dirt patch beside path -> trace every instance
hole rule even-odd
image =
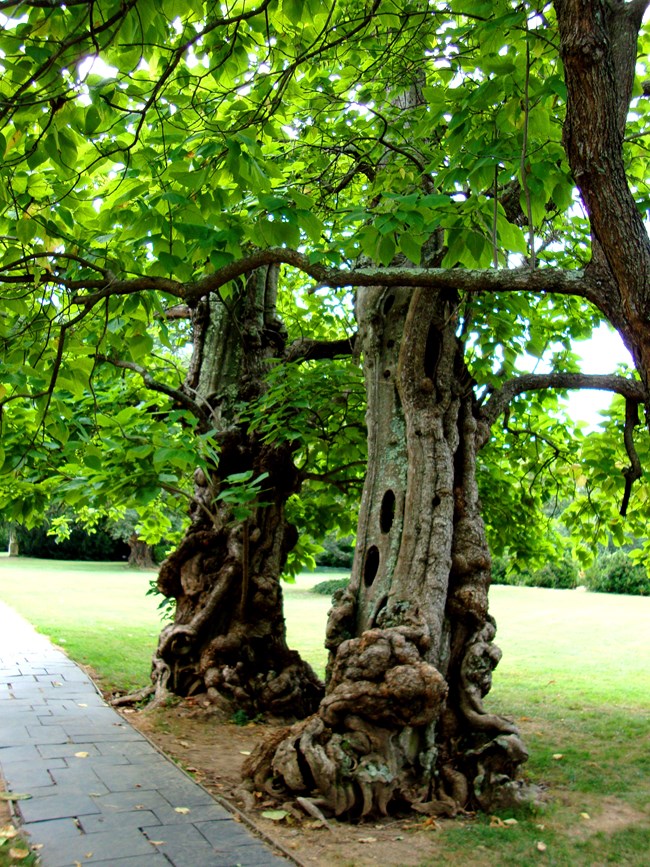
[[[151,711],[122,711],[129,722],[177,762],[214,795],[225,799],[239,809],[260,832],[277,843],[301,864],[317,867],[369,867],[376,864],[385,867],[414,867],[430,860],[434,862],[441,849],[438,839],[444,823],[417,818],[374,821],[357,825],[329,820],[329,827],[302,812],[294,802],[281,805],[288,815],[280,821],[265,818],[262,813],[280,808],[277,802],[253,795],[241,789],[241,764],[260,740],[273,730],[273,726],[250,723],[242,726],[233,724],[223,712],[201,706],[200,701],[187,700],[168,708]]]

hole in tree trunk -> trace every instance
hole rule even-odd
[[[440,343],[440,336],[438,331],[434,325],[431,325],[428,332],[425,348],[424,357],[424,372],[426,377],[433,380],[436,368],[439,360],[441,348]]]
[[[383,306],[383,311],[384,315],[387,315],[391,309],[395,301],[395,296],[392,294],[385,299]]]
[[[390,370],[386,369],[383,374],[384,378],[387,380],[390,378],[391,374]]]
[[[377,547],[373,545],[366,552],[363,576],[365,586],[370,588],[377,574],[379,568],[380,558],[379,551]]]
[[[382,533],[388,533],[392,527],[395,511],[395,503],[396,499],[393,491],[389,489],[385,493],[382,500],[380,515],[380,526]]]
[[[432,507],[434,510],[439,506],[441,502],[441,498],[437,494],[433,497],[432,502]]]

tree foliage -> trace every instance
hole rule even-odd
[[[212,290],[227,304],[233,280],[264,260],[285,262],[286,310],[300,293],[293,334],[330,341],[351,333],[339,302],[327,306],[325,294],[306,292],[305,276],[331,286],[372,284],[378,272],[364,263],[380,262],[382,280],[452,286],[462,290],[458,329],[469,338],[471,371],[480,386],[493,392],[537,359],[554,371],[578,373],[573,341],[587,337],[602,314],[584,299],[599,300],[588,267],[591,245],[587,216],[575,203],[575,189],[562,138],[567,93],[554,8],[501,3],[465,10],[397,1],[334,5],[316,0],[212,7],[193,2],[177,12],[161,1],[50,5],[4,3],[2,108],[3,142],[0,258],[3,302],[3,441],[6,472],[28,467],[9,487],[3,504],[13,518],[29,522],[60,484],[51,477],[52,462],[67,470],[66,498],[73,505],[93,491],[116,502],[153,503],[160,489],[183,490],[193,466],[211,458],[209,424],[190,400],[178,404],[187,328],[168,313]],[[342,367],[311,364],[273,371],[264,402],[244,415],[270,437],[311,434],[314,420],[329,415],[315,405],[333,389],[350,394]],[[515,454],[524,478],[536,477],[556,414],[545,391],[542,398],[517,397],[499,451]],[[530,499],[548,500],[553,480],[527,498],[510,484],[512,460],[486,459],[484,498],[494,519],[496,545],[514,515],[522,554]],[[622,155],[638,211],[648,206],[643,40]],[[305,447],[306,473],[324,473],[363,459],[353,424],[342,439],[324,430],[324,445]],[[438,244],[437,268],[422,271],[402,263],[416,264]],[[400,96],[414,86],[419,98],[404,111]],[[530,435],[515,435],[521,416]],[[329,490],[331,512],[336,508],[336,489]],[[606,477],[615,488],[618,471]]]

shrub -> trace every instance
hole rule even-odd
[[[342,577],[344,578],[330,579],[317,583],[310,591],[321,595],[331,595],[338,590],[347,588],[349,581],[349,577]]]
[[[492,577],[493,583],[515,586],[532,586],[556,589],[572,589],[578,586],[580,579],[578,567],[568,554],[564,553],[561,558],[554,562],[547,562],[542,568],[532,571],[526,567],[519,568],[506,557],[498,557],[494,558],[492,569]]]
[[[352,536],[348,536],[343,538],[339,538],[333,533],[327,535],[322,542],[323,550],[316,555],[315,559],[318,566],[324,567],[351,568],[354,554],[354,540]]]
[[[577,565],[566,554],[563,558],[555,562],[548,562],[542,567],[526,577],[524,583],[528,586],[533,586],[556,589],[573,589],[578,585],[580,578]]]
[[[53,537],[48,535],[48,524],[28,530],[21,527],[17,529],[21,556],[51,559],[107,561],[127,560],[130,549],[126,543],[112,538],[103,526],[98,527],[96,532],[91,534],[78,527],[73,528],[68,539],[57,542]]]
[[[650,580],[644,567],[638,563],[634,563],[626,552],[620,550],[613,552],[605,552],[600,554],[594,565],[586,572],[585,581],[588,589],[598,592],[635,595],[650,596]]]

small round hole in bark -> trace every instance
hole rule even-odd
[[[370,588],[378,572],[380,560],[379,549],[373,545],[366,552],[363,575],[364,585]]]
[[[391,309],[395,301],[395,296],[392,294],[385,299],[383,306],[383,311],[384,315],[387,315]]]
[[[392,349],[395,345],[395,341],[391,339],[387,341],[386,345],[388,349]]]
[[[380,512],[380,526],[382,533],[388,533],[392,526],[395,513],[395,503],[396,499],[393,491],[389,489],[385,493],[382,500]]]
[[[430,379],[433,379],[440,355],[441,348],[440,343],[440,336],[438,331],[433,324],[429,329],[425,346],[424,357],[423,363],[425,376]]]
[[[436,494],[433,498],[432,503],[432,507],[434,510],[439,506],[441,502],[441,498]]]
[[[387,370],[384,370],[383,376],[386,380],[390,379],[391,375],[391,371],[389,369],[385,369]]]

